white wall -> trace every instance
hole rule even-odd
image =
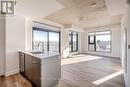
[[[125,16],[122,17],[121,26],[122,26],[121,33],[121,47],[122,45],[121,50],[122,50],[121,57],[122,63],[122,67],[124,74],[125,83],[126,83],[127,71],[127,29],[125,21],[124,23],[125,19]]]
[[[4,71],[5,67],[5,17],[0,17],[0,76],[3,75],[5,70]]]
[[[127,8],[127,16],[126,21],[127,25],[126,23],[127,27],[128,31],[127,29],[128,32],[127,37],[127,44],[130,45],[130,38],[129,40],[130,36],[130,4]],[[128,70],[127,75],[127,81],[126,79],[127,83],[126,85],[128,85],[125,87],[130,87],[130,81],[129,83],[130,79],[130,49],[128,49],[127,52],[127,64],[128,62],[127,68],[127,72]]]
[[[81,51],[82,53],[86,53],[87,51],[87,32],[85,31],[81,33]]]
[[[113,25],[111,26],[97,27],[91,28],[87,28],[85,34],[84,32],[85,37],[83,38],[83,42],[85,39],[85,43],[83,45],[82,49],[83,49],[85,53],[92,54],[94,54],[104,56],[115,57],[120,58],[121,56],[121,48],[120,50],[121,46],[121,42],[120,44],[121,40],[121,26],[119,25]],[[111,53],[107,53],[103,52],[105,53],[101,52],[93,52],[88,50],[88,34],[89,32],[98,31],[107,31],[105,30],[110,30],[112,33],[112,38],[111,36],[112,42],[111,49]]]
[[[6,70],[5,75],[8,76],[15,73],[19,72],[19,60],[18,51],[20,50],[24,50],[25,48],[25,21],[24,17],[18,16],[13,16],[11,17],[7,17],[6,20]]]
[[[69,30],[65,29],[62,29],[61,32],[61,50],[63,54],[62,55],[63,58],[65,58],[69,56],[69,42],[68,44],[69,40]]]

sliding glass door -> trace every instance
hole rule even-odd
[[[47,31],[44,31],[36,28],[33,29],[33,50],[39,50],[40,47],[38,48],[38,46],[40,43],[43,43],[44,44],[44,51],[47,51],[48,50],[47,43],[48,42],[48,39],[47,39],[48,38],[48,32]],[[41,46],[41,45],[40,46]]]
[[[78,33],[76,32],[69,32],[69,50],[70,52],[74,52],[78,51]]]
[[[59,51],[59,44],[60,46],[59,41],[59,33],[55,32],[49,32],[49,50],[52,51]]]
[[[38,50],[42,48],[43,49],[45,50],[43,51],[54,51],[59,52],[60,50],[60,37],[59,39],[60,35],[60,32],[56,31],[58,32],[54,31],[44,30],[44,29],[33,27],[33,50]]]

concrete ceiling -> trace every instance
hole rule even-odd
[[[21,15],[29,17],[39,18],[43,19],[42,18],[55,12],[63,8],[64,8],[64,6],[60,4],[55,0],[16,0],[16,8],[15,6],[16,10],[15,11],[16,15]]]
[[[105,0],[107,9],[109,14],[109,15],[113,16],[117,15],[122,14],[125,12],[125,5],[126,1],[124,0]]]
[[[121,15],[114,16],[110,16],[108,12],[106,7],[105,2],[104,0],[57,0],[57,2],[58,2],[64,6],[65,8],[62,9],[44,18],[58,23],[60,23],[64,25],[70,24],[74,24],[82,27],[89,27],[102,26],[116,24],[120,23],[121,19]],[[96,6],[92,6],[92,3],[96,3]]]

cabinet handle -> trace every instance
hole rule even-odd
[[[34,64],[38,63],[36,61],[32,61],[33,65]]]

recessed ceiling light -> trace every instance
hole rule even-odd
[[[80,17],[79,18],[80,21],[84,20],[84,17],[82,16]]]
[[[96,7],[97,6],[96,3],[92,3],[91,6],[92,7]]]
[[[83,21],[84,19],[84,17],[82,16],[79,17],[79,22]]]

